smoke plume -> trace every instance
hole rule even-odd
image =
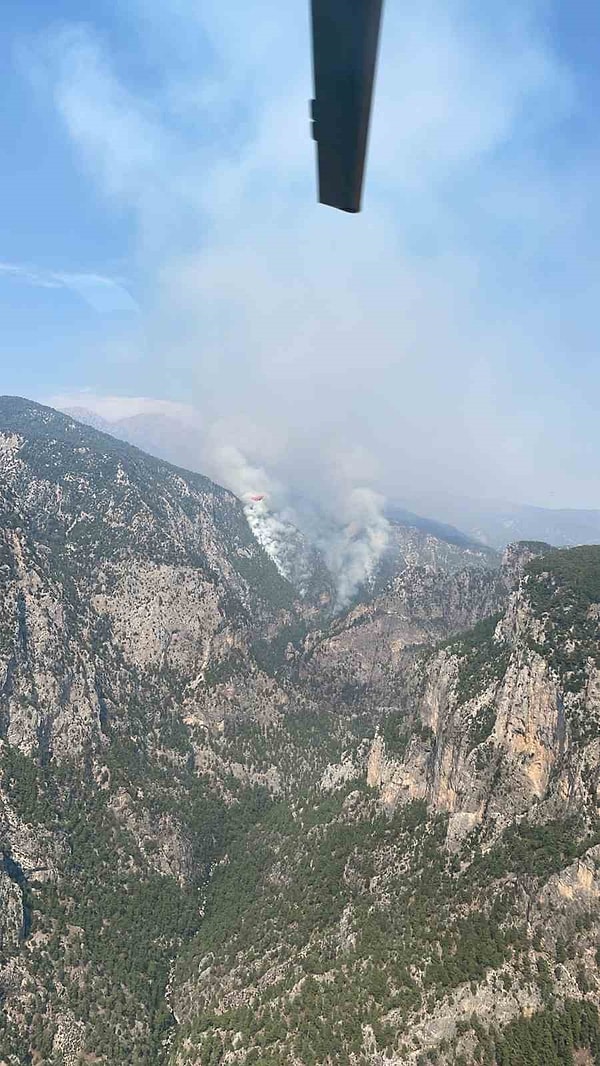
[[[217,444],[211,449],[213,469],[217,478],[241,499],[248,522],[255,537],[273,561],[282,575],[290,580],[289,553],[288,546],[289,532],[283,522],[271,511],[267,499],[274,496],[279,489],[262,467],[252,465],[245,457],[238,447],[232,444]]]
[[[326,561],[336,581],[337,595],[337,607],[341,609],[351,601],[365,581],[372,577],[388,543],[389,535],[389,525],[383,513],[384,498],[372,490],[363,487],[353,489],[346,498],[339,518],[342,523],[322,544]]]
[[[211,465],[216,477],[241,498],[249,524],[257,540],[269,555],[282,575],[293,583],[302,595],[306,592],[314,563],[310,549],[317,548],[333,578],[336,590],[336,609],[343,609],[349,604],[360,588],[374,573],[388,542],[389,527],[384,515],[384,497],[367,487],[355,487],[348,483],[348,470],[338,465],[340,484],[336,482],[324,459],[323,482],[316,478],[304,485],[299,493],[297,484],[286,487],[280,478],[249,460],[236,445],[219,443],[211,449]]]

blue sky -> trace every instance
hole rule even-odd
[[[387,4],[364,211],[358,218],[339,215],[315,204],[313,148],[308,134],[307,101],[311,91],[307,0],[283,5],[276,0],[199,0],[96,2],[83,22],[80,3],[7,0],[0,37],[4,95],[0,118],[0,291],[2,391],[41,397],[86,393],[89,406],[108,396],[192,404],[211,431],[292,482],[321,478],[325,455],[329,470],[351,468],[385,492],[418,484],[552,505],[600,506],[598,397],[600,276],[598,4],[521,1],[494,5],[447,0]]]

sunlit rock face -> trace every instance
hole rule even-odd
[[[399,759],[380,736],[375,739],[369,759],[369,784],[380,791],[381,803],[387,810],[416,798],[425,798],[434,810],[450,813],[449,838],[455,843],[481,822],[493,823],[498,830],[533,808],[557,809],[572,802],[587,804],[595,798],[600,722],[598,617],[592,603],[574,605],[579,593],[577,583],[571,595],[552,574],[552,562],[558,557],[516,546],[508,554],[507,582],[515,587],[503,614],[465,640],[459,638],[428,658],[422,666],[421,693],[415,704],[417,728]],[[549,585],[554,590],[548,613],[539,587]],[[577,551],[597,553],[598,549],[572,549],[569,557],[577,561]],[[557,621],[562,596],[567,602],[564,616]],[[592,556],[589,565],[596,566],[598,561]],[[536,559],[535,571],[527,565]],[[567,632],[558,634],[563,622]]]

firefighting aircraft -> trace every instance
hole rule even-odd
[[[383,0],[311,0],[315,98],[311,103],[313,136],[317,144],[319,187],[319,202],[350,213],[360,212],[363,181]]]

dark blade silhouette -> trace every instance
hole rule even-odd
[[[320,202],[348,212],[360,212],[367,143],[383,0],[311,0],[315,94],[312,104],[313,136],[317,143]]]

